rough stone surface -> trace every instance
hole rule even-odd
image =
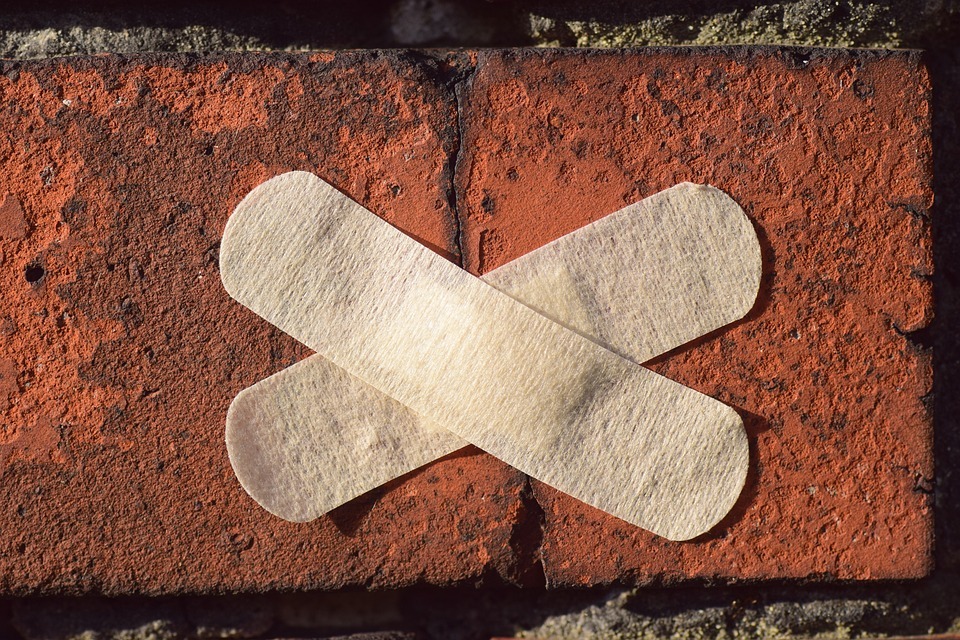
[[[609,589],[575,589],[457,588],[415,587],[394,591],[349,591],[190,598],[23,598],[14,602],[14,628],[1,626],[8,618],[0,600],[0,636],[35,640],[100,639],[149,640],[163,637],[194,640],[201,636],[227,638],[329,638],[362,634],[391,633],[436,640],[487,640],[492,637],[604,639],[619,638],[755,638],[759,637],[824,638],[919,636],[927,632],[960,632],[957,593],[928,582],[899,584],[770,586]],[[256,620],[256,625],[202,627],[191,613],[199,606],[210,606],[212,600],[219,600],[225,614],[232,603],[235,623]],[[263,630],[272,613],[273,625]]]
[[[925,398],[933,384],[931,358],[907,337],[929,325],[932,315],[930,84],[917,55],[759,49],[568,53],[544,51],[480,54],[475,75],[462,91],[463,144],[456,171],[464,266],[481,274],[622,206],[682,181],[714,184],[731,195],[754,221],[763,246],[765,273],[758,304],[743,322],[657,360],[653,369],[734,406],[743,414],[752,443],[752,478],[732,514],[712,532],[692,543],[669,543],[536,482],[533,493],[544,513],[542,560],[549,586],[666,582],[692,578],[906,578],[927,575],[932,563],[932,428]]]
[[[227,7],[217,0],[170,1],[161,6],[154,3],[118,3],[113,0],[51,0],[40,5],[16,7],[8,4],[0,8],[0,56],[7,58],[32,58],[103,53],[245,51],[317,49],[317,42],[324,42],[324,48],[360,48],[373,46],[389,33],[388,15],[390,4],[387,0],[371,0],[362,4],[301,2],[290,0],[267,4],[238,0]]]
[[[189,634],[190,628],[181,608],[174,600],[149,601],[101,600],[80,602],[68,599],[56,601],[39,600],[30,602],[22,601],[13,610],[13,625],[22,637],[33,640],[144,640],[148,638],[159,640],[176,640]]]
[[[648,638],[700,639],[705,638],[870,638],[960,630],[958,598],[953,589],[946,590],[913,582],[896,585],[870,584],[780,586],[769,583],[735,587],[702,586],[665,588],[609,589],[488,590],[443,589],[425,595],[414,592],[409,595],[406,609],[411,620],[417,620],[428,638],[459,640],[502,637],[593,639]]]
[[[956,0],[684,0],[645,0],[641,2],[561,0],[370,0],[360,3],[284,0],[274,3],[235,0],[226,5],[222,0],[171,0],[161,3],[118,3],[114,0],[49,0],[41,4],[13,3],[0,8],[0,56],[17,58],[143,51],[246,51],[415,46],[531,46],[626,47],[657,45],[781,44],[840,47],[918,47],[951,46],[960,32],[960,2]]]
[[[242,491],[231,470],[223,442],[225,412],[236,392],[307,355],[308,351],[229,299],[217,274],[218,242],[227,216],[243,195],[266,177],[296,168],[315,172],[447,257],[456,257],[455,222],[450,203],[450,158],[457,145],[455,99],[411,54],[369,52],[301,56],[99,58],[4,64],[0,70],[0,167],[4,176],[0,233],[0,333],[0,591],[8,593],[89,592],[146,594],[305,588],[374,587],[516,578],[512,541],[525,481],[516,471],[474,449],[465,449],[307,525],[283,522],[261,509]]]
[[[948,42],[956,32],[960,4],[953,0],[785,0],[764,2],[737,0],[723,2],[654,0],[638,3],[606,3],[586,4],[572,0],[520,2],[527,18],[527,35],[540,46],[623,47],[676,45],[765,44],[837,47],[927,47]]]

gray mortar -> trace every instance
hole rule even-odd
[[[814,46],[927,48],[934,85],[936,320],[933,327],[914,337],[921,346],[935,346],[935,425],[937,441],[937,572],[926,580],[903,584],[690,586],[670,589],[519,590],[487,585],[470,588],[416,588],[390,593],[280,594],[163,599],[41,598],[0,600],[0,638],[11,635],[37,639],[321,637],[398,629],[425,638],[467,639],[511,635],[559,638],[648,638],[855,637],[960,632],[960,397],[949,383],[960,378],[960,342],[948,328],[960,326],[960,169],[955,160],[960,154],[960,0],[891,0],[884,2],[825,0],[748,1],[734,0],[539,1],[486,3],[479,0],[378,0],[352,3],[281,0],[274,2],[158,2],[146,7],[105,0],[0,8],[0,57],[31,58],[104,52],[298,50],[353,47],[548,46],[627,47],[649,45],[778,44]]]
[[[782,2],[733,0],[556,1],[552,0],[489,2],[478,0],[368,0],[352,3],[287,0],[274,3],[206,0],[129,5],[109,0],[48,3],[35,10],[27,4],[0,9],[0,57],[29,58],[107,52],[297,50],[352,47],[547,46],[615,47],[665,45],[772,44],[836,47],[906,47],[929,48],[949,46],[957,38],[960,0],[889,0],[881,3],[852,0],[786,0]]]
[[[949,42],[951,25],[958,11],[958,3],[947,0],[918,0],[914,2],[841,2],[834,0],[796,0],[780,2],[694,2],[680,3],[655,0],[636,4],[627,10],[598,8],[587,15],[575,8],[575,3],[546,3],[530,11],[528,32],[537,44],[560,46],[622,47],[662,45],[773,44],[827,47],[928,47]]]

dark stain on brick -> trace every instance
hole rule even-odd
[[[495,202],[492,196],[489,192],[485,191],[483,198],[481,202],[481,207],[484,212],[488,215],[493,215],[495,211]]]
[[[865,82],[861,79],[857,79],[852,84],[852,91],[857,98],[863,101],[873,97],[875,93],[875,90],[872,84]]]
[[[38,260],[30,263],[24,268],[24,279],[31,285],[36,287],[41,285],[46,275],[46,271],[42,263]]]
[[[86,202],[79,198],[74,197],[70,199],[61,209],[61,219],[67,224],[77,229],[81,228],[84,223],[83,219],[86,208]]]

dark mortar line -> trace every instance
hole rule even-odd
[[[471,86],[479,65],[479,61],[459,69],[448,85],[455,102],[456,119],[455,124],[455,133],[456,145],[449,156],[450,184],[449,201],[454,220],[454,243],[458,253],[460,266],[466,269],[463,230],[463,220],[460,208],[460,203],[463,195],[459,179],[463,171],[463,138],[466,127],[465,122],[465,96]],[[453,57],[447,58],[452,61]]]
[[[524,484],[519,494],[520,506],[517,520],[511,532],[510,541],[517,563],[517,578],[521,586],[542,588],[549,587],[543,560],[543,542],[545,534],[545,513],[535,494],[530,476],[524,475]]]
[[[516,579],[524,587],[546,587],[547,581],[542,555],[545,530],[545,520],[544,511],[535,494],[531,478],[524,473],[524,483],[519,494],[520,503],[516,521],[510,535],[510,542],[516,563]],[[452,197],[451,206],[455,223],[455,242],[460,258],[461,267],[466,268],[463,229],[460,206],[463,194],[460,179],[464,170],[462,149],[466,118],[465,113],[466,94],[471,87],[479,67],[483,62],[481,57],[456,79],[453,85],[453,93],[456,104],[456,147],[452,155]]]
[[[453,144],[444,162],[443,175],[449,181],[445,195],[453,220],[451,238],[456,254],[457,265],[465,269],[462,225],[462,218],[459,204],[460,196],[457,181],[461,168],[464,124],[462,91],[464,87],[468,86],[476,70],[475,65],[465,57],[463,51],[425,50],[412,49],[405,52],[405,56],[453,99],[456,116],[448,131],[452,134]]]
[[[459,81],[453,86],[452,91],[455,102],[456,116],[455,126],[456,146],[452,151],[448,160],[451,179],[448,197],[454,222],[454,242],[458,255],[459,265],[466,269],[463,236],[463,224],[460,210],[461,190],[458,179],[461,173],[464,124],[464,117],[463,112],[464,102],[462,94],[472,78],[475,71],[474,67],[467,76]]]
[[[454,145],[447,157],[444,172],[450,180],[447,199],[453,218],[453,238],[460,266],[467,269],[463,232],[463,222],[460,204],[463,194],[459,179],[464,170],[463,138],[466,127],[466,97],[482,59],[466,64],[461,52],[433,52],[411,51],[410,55],[434,81],[439,82],[455,99],[456,119],[453,127]],[[547,583],[542,557],[544,532],[544,512],[534,493],[531,477],[524,475],[524,483],[519,494],[519,505],[516,522],[511,531],[509,541],[515,561],[515,580],[523,587],[545,587]]]

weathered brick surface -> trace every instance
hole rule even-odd
[[[475,273],[488,271],[596,218],[681,181],[709,183],[727,191],[755,223],[763,248],[765,272],[759,302],[745,321],[656,360],[653,369],[739,408],[752,440],[753,470],[744,494],[731,515],[712,532],[691,543],[670,543],[613,518],[538,483],[534,492],[545,513],[543,563],[549,584],[645,583],[695,578],[748,579],[821,576],[851,579],[915,577],[929,572],[933,533],[930,495],[932,479],[931,420],[923,399],[931,388],[931,360],[903,335],[925,327],[931,319],[931,254],[928,209],[932,200],[928,76],[916,53],[774,51],[752,50],[482,53],[462,107],[464,136],[457,180],[465,266]]]
[[[271,175],[294,169],[312,170],[448,257],[455,253],[455,224],[450,205],[450,158],[457,145],[455,99],[405,53],[348,53],[297,57],[272,56],[99,58],[6,64],[0,76],[0,266],[0,591],[11,593],[65,591],[145,593],[445,583],[498,575],[510,580],[514,561],[510,544],[523,478],[508,466],[469,448],[311,524],[288,524],[263,511],[242,491],[231,470],[223,442],[225,411],[237,391],[307,355],[308,351],[229,299],[217,275],[218,242],[228,214],[246,192]]]
[[[414,56],[400,52],[275,56],[95,58],[4,65],[0,79],[0,291],[0,592],[154,593],[438,584],[494,578],[527,582],[530,559],[540,553],[551,585],[826,576],[845,578],[913,577],[929,571],[932,541],[930,420],[923,399],[930,386],[930,359],[905,336],[930,322],[930,145],[927,74],[913,53],[804,53],[754,49],[609,52],[489,52],[454,57],[464,70],[477,67],[455,96]],[[217,275],[217,247],[225,220],[239,199],[261,180],[293,168],[314,171],[418,239],[477,274],[492,269],[598,217],[683,180],[712,183],[734,196],[755,223],[764,248],[765,276],[758,305],[744,322],[658,359],[652,368],[739,408],[753,444],[753,471],[740,504],[716,530],[692,543],[669,544],[534,482],[533,494],[545,512],[542,546],[523,475],[476,449],[467,448],[310,524],[290,524],[270,516],[243,493],[230,468],[223,443],[225,409],[238,390],[307,355],[308,351],[228,299]]]

